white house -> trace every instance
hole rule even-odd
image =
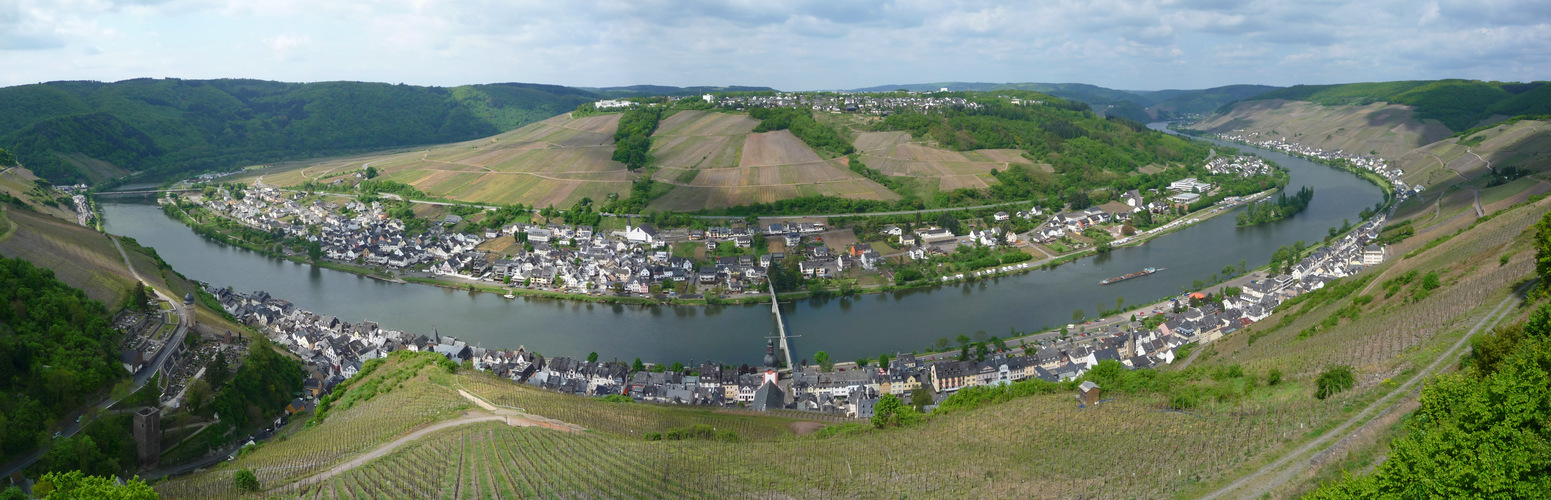
[[[651,244],[657,241],[658,235],[656,229],[646,223],[638,226],[627,227],[626,234],[626,239],[633,243]]]

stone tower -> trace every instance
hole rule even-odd
[[[161,431],[160,426],[161,410],[156,407],[149,407],[140,410],[134,414],[132,431],[133,437],[138,449],[138,464],[142,467],[152,467],[159,461],[161,451],[160,446]]]
[[[192,293],[187,293],[184,298],[183,314],[187,316],[188,324],[191,329],[195,326],[196,322],[195,305],[195,300]]]
[[[767,339],[767,344],[766,353],[763,360],[765,368],[774,368],[778,366],[779,362],[775,354],[774,341],[771,339]]]

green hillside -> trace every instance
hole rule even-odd
[[[1450,79],[1451,80],[1382,82],[1324,85],[1299,85],[1263,93],[1246,100],[1269,100],[1274,99],[1308,101],[1330,106],[1339,105],[1363,105],[1376,102],[1387,102],[1410,105],[1416,108],[1418,119],[1437,119],[1453,131],[1465,130],[1494,115],[1544,114],[1551,111],[1551,90],[1545,86],[1545,82],[1513,83]]]
[[[1539,459],[1473,464],[1503,481],[1420,481],[1415,470],[1399,470],[1436,451],[1455,464],[1477,449],[1439,450],[1435,439],[1458,434],[1481,444],[1523,422],[1509,449],[1533,453],[1546,415],[1544,358],[1519,354],[1502,333],[1477,342],[1469,366],[1495,366],[1489,392],[1471,381],[1476,372],[1445,376],[1442,384],[1423,383],[1454,364],[1472,335],[1528,313],[1515,294],[1537,266],[1534,224],[1551,209],[1549,199],[1498,212],[1455,235],[1396,246],[1390,261],[1284,304],[1271,317],[1198,349],[1196,356],[1159,370],[1130,371],[1108,361],[1084,376],[1104,388],[1104,403],[1082,407],[1072,398],[1075,383],[1020,382],[1006,387],[962,389],[925,417],[904,406],[894,419],[850,423],[792,411],[776,415],[582,398],[548,392],[437,362],[437,355],[406,353],[373,364],[335,394],[325,420],[212,469],[155,484],[168,497],[232,497],[238,471],[251,470],[264,497],[349,498],[415,497],[788,498],[976,498],[1079,497],[1099,492],[1121,498],[1196,498],[1216,491],[1223,497],[1295,497],[1387,455],[1422,450],[1380,467],[1379,478],[1328,490],[1321,495],[1366,497],[1376,483],[1442,486],[1413,496],[1466,497],[1499,493],[1537,477]],[[1459,410],[1499,416],[1503,400],[1531,404],[1513,418],[1477,424]],[[1323,380],[1336,371],[1352,374],[1350,385],[1332,394]],[[1415,431],[1389,446],[1397,422]],[[802,436],[793,431],[824,425],[825,429]],[[1439,408],[1448,401],[1466,402],[1470,407]],[[1418,403],[1414,389],[1426,386]]]
[[[597,97],[592,92],[553,85],[495,84],[443,88],[356,82],[290,83],[250,80],[137,79],[112,83],[90,82],[55,82],[0,89],[0,144],[7,145],[24,165],[53,182],[101,181],[128,171],[145,171],[154,178],[207,169],[224,169],[245,164],[410,145],[453,142],[489,136],[568,111]]]
[[[1280,87],[1261,85],[1236,85],[1194,90],[1127,91],[1077,83],[994,83],[972,82],[936,82],[919,84],[883,85],[854,90],[858,92],[885,92],[903,89],[908,91],[931,92],[946,88],[952,91],[970,91],[987,92],[1003,90],[1021,90],[1037,92],[1088,104],[1103,114],[1146,123],[1156,119],[1166,119],[1185,114],[1200,114],[1209,113],[1228,103],[1249,98]]]
[[[1124,119],[1100,117],[1079,103],[1030,92],[1000,91],[990,96],[971,96],[982,107],[975,109],[949,109],[930,114],[904,112],[891,115],[875,125],[876,129],[907,131],[917,138],[934,141],[942,148],[960,151],[1004,148],[1024,150],[1035,162],[1051,165],[1055,172],[1047,173],[1027,166],[1013,165],[993,175],[1001,182],[982,190],[960,189],[938,195],[943,206],[972,201],[1002,201],[1049,197],[1069,198],[1074,194],[1107,187],[1131,189],[1147,182],[1149,176],[1139,175],[1139,169],[1148,166],[1188,166],[1201,164],[1209,154],[1209,146],[1148,129],[1139,122]],[[995,95],[1010,95],[1046,101],[1046,105],[1015,105]]]
[[[1203,114],[1210,113],[1228,103],[1253,97],[1280,88],[1266,85],[1230,85],[1216,88],[1197,90],[1165,90],[1146,93],[1142,96],[1149,100],[1148,105],[1162,116],[1175,116],[1189,114]]]

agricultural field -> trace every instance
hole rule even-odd
[[[1241,131],[1260,134],[1265,139],[1281,139],[1327,150],[1337,150],[1366,154],[1376,151],[1378,155],[1387,158],[1396,158],[1414,149],[1446,138],[1454,132],[1435,120],[1418,120],[1411,106],[1378,102],[1361,106],[1346,105],[1328,106],[1304,101],[1255,100],[1236,103],[1228,113],[1214,115],[1189,127],[1213,133]]]
[[[262,177],[265,183],[282,186],[296,185],[306,181],[329,182],[335,179],[351,179],[368,165],[380,172],[378,178],[405,183],[433,196],[463,201],[494,204],[520,203],[540,207],[549,206],[568,207],[585,197],[603,201],[611,194],[627,195],[633,177],[622,164],[611,160],[614,147],[613,137],[620,115],[612,114],[573,118],[566,114],[488,138],[411,151],[401,151],[327,160],[307,165],[298,165],[256,171],[239,180],[255,180]]]
[[[1517,168],[1533,173],[1545,172],[1551,165],[1551,125],[1543,121],[1523,120],[1514,123],[1498,125],[1472,134],[1468,137],[1453,137],[1415,149],[1399,156],[1395,164],[1405,172],[1403,179],[1408,183],[1430,186],[1446,186],[1491,173],[1489,168]]]
[[[448,386],[450,375],[438,374],[440,368],[432,364],[411,374],[395,373],[400,362],[391,360],[368,376],[368,380],[392,380],[392,376],[409,375],[406,379],[390,385],[385,383],[374,388],[374,396],[347,409],[332,411],[323,423],[310,426],[283,440],[274,440],[243,454],[238,460],[221,465],[201,474],[181,477],[159,483],[155,486],[162,495],[177,498],[199,497],[232,493],[232,476],[237,470],[251,469],[263,484],[283,484],[311,476],[362,451],[368,450],[426,424],[454,417],[473,405]],[[352,379],[353,387],[362,387],[361,381]]]
[[[668,176],[676,176],[687,170],[739,167],[745,139],[759,122],[745,115],[699,111],[680,111],[662,121],[653,136],[652,154],[655,159],[654,165],[668,171]]]
[[[1394,253],[1386,264],[1283,305],[1273,316],[1200,349],[1188,370],[1180,360],[1155,377],[1175,372],[1186,389],[1163,393],[1115,390],[1099,406],[1079,406],[1068,389],[943,413],[904,429],[875,430],[838,420],[818,421],[837,428],[799,436],[801,414],[762,415],[731,411],[610,402],[541,391],[478,373],[461,373],[438,380],[411,380],[391,394],[351,409],[374,423],[416,407],[401,423],[352,432],[363,434],[325,453],[314,428],[220,469],[157,485],[172,498],[232,496],[230,474],[235,467],[263,464],[266,495],[311,498],[444,497],[676,497],[893,498],[904,497],[1065,498],[1100,490],[1117,497],[1189,497],[1202,495],[1325,434],[1438,358],[1473,323],[1533,273],[1535,258],[1528,228],[1551,208],[1547,199],[1496,214],[1467,231],[1408,257]],[[478,422],[439,430],[339,474],[325,477],[310,474],[445,412],[453,386],[492,404],[581,426],[586,433]],[[736,432],[739,441],[650,441],[641,436],[694,424]],[[1317,399],[1314,380],[1325,367],[1349,365],[1357,375],[1355,388]],[[1277,490],[1273,496],[1296,495],[1340,465],[1347,446]],[[297,462],[265,462],[266,457],[296,457]]]
[[[849,170],[845,158],[824,159],[788,131],[745,134],[738,152],[736,164],[717,164],[709,168],[663,168],[654,175],[657,180],[676,186],[648,207],[653,210],[691,211],[706,208],[720,208],[757,203],[766,203],[795,197],[820,195],[873,200],[896,200],[900,195]]]
[[[15,228],[0,239],[0,255],[25,259],[40,267],[53,269],[56,277],[71,286],[82,289],[93,299],[103,302],[111,308],[121,304],[135,282],[132,274],[125,268],[123,259],[107,236],[74,223],[73,216],[68,220],[6,207],[0,215],[8,219]],[[158,266],[148,259],[136,262],[137,269],[154,270]]]
[[[34,203],[34,197],[27,194],[34,191],[38,177],[25,168],[15,167],[0,171],[0,191],[10,196],[21,199],[34,209],[57,218],[75,220],[73,205],[65,205],[51,206]],[[49,194],[55,197],[64,196],[60,193],[50,190]]]
[[[909,132],[893,131],[889,132],[866,132],[859,134],[854,144],[864,164],[886,175],[915,178],[919,182],[943,191],[961,188],[984,188],[997,181],[989,174],[991,170],[1008,168],[1011,164],[1032,164],[1019,149],[989,149],[959,152],[930,147],[914,141]],[[1049,172],[1047,164],[1035,167]]]
[[[536,428],[513,428],[498,424],[475,424],[437,432],[382,458],[317,484],[277,486],[265,493],[282,496],[372,498],[404,496],[466,498],[501,496],[678,498],[683,497],[751,497],[774,493],[787,498],[830,498],[967,497],[972,498],[1071,497],[1099,488],[1119,495],[1149,497],[1177,495],[1304,435],[1303,428],[1341,410],[1337,401],[1318,401],[1290,389],[1274,396],[1288,401],[1247,403],[1232,411],[1162,411],[1150,401],[1117,397],[1093,408],[1082,408],[1066,394],[1020,398],[987,410],[943,416],[907,430],[853,432],[828,439],[814,435],[766,441],[650,441],[604,432],[572,433]],[[1067,453],[1078,447],[1089,452]]]

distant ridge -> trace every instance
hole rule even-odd
[[[656,95],[696,95],[707,92],[762,91],[769,87],[676,87],[645,85],[591,89],[531,83],[502,83],[441,87],[365,82],[294,83],[241,79],[199,80],[142,78],[116,82],[64,81],[0,88],[0,147],[12,151],[20,162],[40,176],[56,183],[101,182],[139,171],[150,181],[196,172],[227,169],[254,164],[410,146],[458,142],[487,137],[574,110],[580,104],[599,99]]]
[[[1181,115],[1209,113],[1229,103],[1249,98],[1281,87],[1261,85],[1231,85],[1206,89],[1188,90],[1133,91],[1112,89],[1089,84],[1075,83],[1039,83],[935,82],[929,83],[881,85],[852,90],[858,92],[884,92],[902,90],[919,92],[936,91],[946,88],[950,91],[1030,90],[1089,104],[1096,112],[1143,122],[1177,117]]]

